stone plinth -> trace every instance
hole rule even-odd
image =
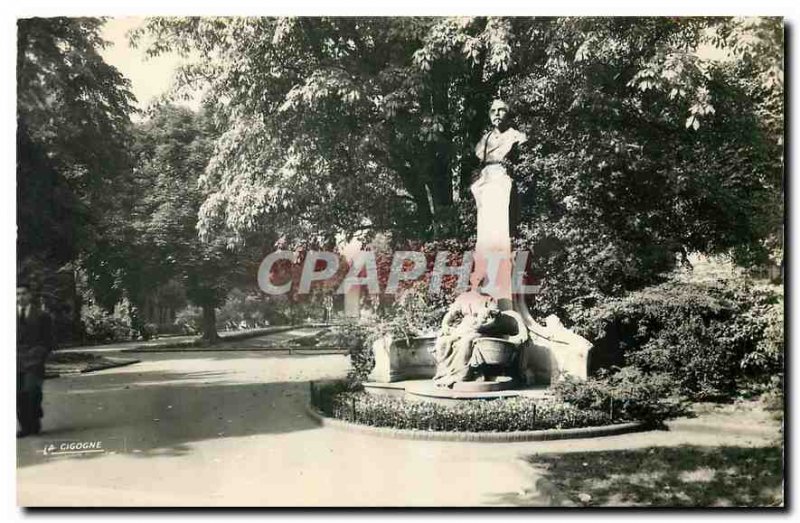
[[[373,350],[375,357],[375,366],[369,377],[371,381],[382,383],[388,383],[417,378],[432,378],[435,374],[435,360],[429,351],[435,343],[435,337],[431,336],[411,338],[410,342],[404,339],[395,339],[390,336],[385,336],[373,342]]]
[[[554,383],[565,374],[581,379],[588,378],[588,360],[592,345],[585,339],[564,327],[556,316],[549,316],[543,326],[531,320],[527,322],[529,339],[519,347],[509,350],[507,340],[485,337],[476,341],[481,347],[481,352],[486,354],[486,364],[492,364],[508,361],[509,355],[519,353],[520,377],[523,385],[542,386]],[[436,371],[435,359],[430,352],[435,343],[435,335],[411,338],[410,343],[404,339],[396,339],[386,336],[373,342],[375,366],[369,377],[370,382],[389,383],[413,379],[432,379]],[[463,382],[471,385],[478,382]],[[495,346],[497,350],[486,350]]]
[[[524,346],[522,367],[528,384],[544,385],[552,384],[565,375],[584,380],[588,378],[588,360],[592,345],[584,338],[565,328],[556,316],[552,315],[546,319],[545,326],[529,323],[530,341]]]
[[[498,376],[490,381],[479,381],[457,382],[453,384],[451,390],[459,392],[490,392],[506,390],[514,388],[516,384],[511,377],[505,376]]]
[[[476,391],[460,390],[438,387],[429,380],[406,380],[392,383],[364,383],[365,391],[371,394],[399,397],[403,397],[410,400],[427,401],[444,404],[453,404],[467,400],[488,400],[504,398],[525,397],[543,399],[551,395],[546,387],[530,387],[500,390]]]

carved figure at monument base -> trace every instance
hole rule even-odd
[[[452,387],[456,382],[479,381],[489,381],[499,375],[516,375],[519,347],[527,337],[527,330],[518,314],[512,311],[504,311],[499,308],[496,300],[491,296],[472,290],[459,296],[450,307],[443,320],[440,332],[432,351],[437,367],[436,375],[433,379],[437,386]]]

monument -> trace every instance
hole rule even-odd
[[[492,128],[480,140],[474,150],[482,165],[470,188],[477,206],[477,236],[469,290],[456,298],[449,308],[434,342],[427,345],[433,383],[438,390],[471,393],[477,393],[515,389],[530,385],[548,385],[566,374],[585,379],[588,373],[588,354],[592,347],[590,342],[566,328],[556,316],[550,315],[542,326],[532,316],[522,294],[515,293],[512,284],[513,261],[511,247],[511,232],[516,225],[516,194],[511,171],[521,146],[527,142],[527,136],[510,126],[508,105],[500,99],[493,101],[488,112]],[[390,340],[380,340],[375,344],[376,370],[373,374],[374,381],[390,382],[408,378],[400,363],[404,360]],[[415,369],[419,370],[423,351],[418,348],[413,353]]]
[[[592,346],[588,341],[566,329],[556,316],[550,316],[543,327],[533,319],[522,294],[513,294],[512,273],[511,231],[517,218],[512,213],[517,195],[510,172],[521,145],[527,142],[527,136],[509,125],[508,105],[500,99],[493,101],[488,112],[492,127],[476,145],[475,153],[481,162],[481,168],[470,188],[477,206],[477,235],[473,272],[470,278],[471,289],[457,298],[446,315],[434,349],[436,373],[433,379],[437,386],[472,391],[512,388],[534,382],[552,381],[564,373],[585,379],[587,372],[587,355]]]

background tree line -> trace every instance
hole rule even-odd
[[[99,50],[106,45],[99,36],[103,20],[53,18],[20,20],[18,27],[18,202],[18,280],[31,283],[56,315],[61,342],[149,336],[147,323],[158,315],[144,313],[154,301],[178,311],[189,302],[203,309],[202,333],[210,341],[217,339],[215,309],[224,303],[229,290],[253,270],[244,260],[257,264],[257,255],[241,259],[221,241],[200,241],[196,231],[197,213],[205,194],[197,182],[211,155],[217,129],[205,115],[171,105],[160,108],[151,117],[134,124],[130,118],[135,112],[129,81],[100,57]]]

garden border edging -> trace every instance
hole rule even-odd
[[[568,439],[590,438],[623,434],[648,430],[647,426],[641,422],[630,422],[610,425],[562,429],[551,429],[531,431],[501,432],[459,432],[401,429],[364,425],[325,416],[308,402],[305,407],[307,414],[323,426],[381,437],[404,439],[436,441],[500,443],[509,442],[545,441]]]

